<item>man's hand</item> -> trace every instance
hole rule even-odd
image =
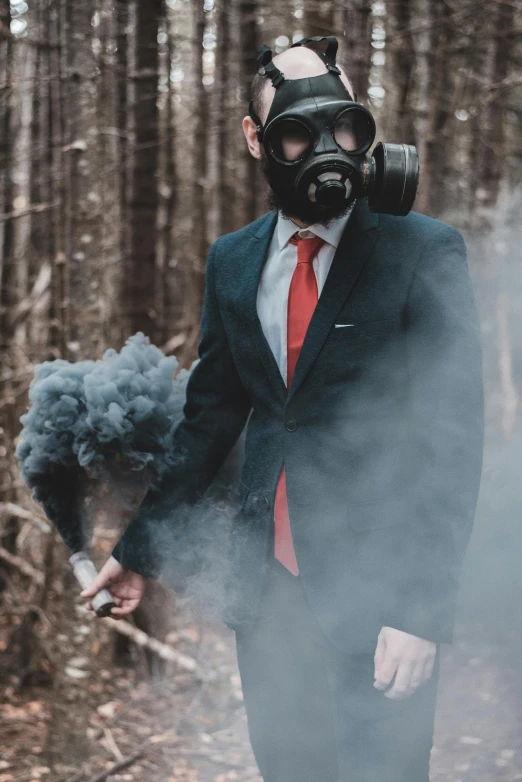
[[[429,679],[432,673],[436,654],[436,644],[432,642],[391,627],[383,626],[379,634],[374,658],[375,664],[375,678],[374,687],[383,691],[389,685],[395,675],[394,685],[384,693],[386,697],[397,700],[406,698],[412,694],[421,684]]]
[[[88,598],[92,597],[104,587],[108,588],[112,595],[116,605],[111,611],[111,616],[117,620],[133,612],[137,607],[143,595],[146,581],[144,577],[122,566],[112,555],[107,561],[89,588],[82,591],[80,596]],[[86,607],[94,614],[90,601]]]

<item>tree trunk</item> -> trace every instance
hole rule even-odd
[[[415,144],[416,140],[414,125],[414,71],[415,63],[412,42],[412,0],[404,0],[389,8],[386,16],[387,36],[386,56],[390,58],[391,67],[385,67],[386,110],[384,119],[386,139],[394,143],[402,143]],[[390,113],[390,104],[394,106]]]
[[[68,204],[68,218],[69,253],[67,259],[69,267],[69,303],[70,307],[68,348],[71,358],[100,357],[104,347],[104,322],[107,316],[104,301],[105,294],[101,260],[101,205],[99,173],[97,169],[99,136],[97,120],[96,79],[96,60],[93,51],[93,32],[92,19],[95,8],[94,3],[68,0],[67,101],[68,139],[65,149],[69,159]]]
[[[218,130],[217,153],[217,196],[219,207],[218,235],[222,235],[230,232],[238,227],[235,217],[236,205],[235,169],[237,164],[235,160],[234,149],[230,149],[229,140],[231,135],[234,131],[231,125],[231,119],[235,122],[239,121],[238,113],[235,109],[237,101],[234,88],[234,84],[230,60],[233,56],[231,29],[231,13],[230,0],[219,0],[217,29],[218,33],[218,42],[216,62],[216,78],[215,87],[217,91],[216,120]]]
[[[52,249],[53,245],[51,225],[52,201],[51,191],[49,105],[49,59],[47,54],[49,27],[49,16],[41,2],[37,2],[33,21],[35,28],[36,64],[35,69],[36,79],[33,92],[33,120],[31,130],[31,153],[30,200],[32,205],[48,204],[44,211],[31,213],[30,235],[31,284],[37,280],[43,269],[52,269]],[[47,291],[37,302],[31,317],[29,339],[33,352],[43,359],[47,358],[50,339],[50,309],[52,300],[50,283]]]
[[[426,136],[422,143],[424,179],[417,206],[419,210],[438,216],[447,204],[446,193],[456,187],[451,174],[450,153],[449,147],[452,140],[450,136],[455,109],[454,100],[454,68],[450,55],[454,34],[454,25],[451,9],[444,0],[429,0],[429,17],[432,22],[431,49],[428,62],[429,74],[429,85],[428,113],[426,125]]]
[[[15,292],[13,246],[13,219],[9,216],[13,210],[13,143],[14,135],[12,131],[13,75],[13,40],[10,30],[11,19],[10,0],[0,0],[0,201],[0,321],[1,347],[3,352],[9,347],[12,330],[10,323],[10,316],[14,301]]]
[[[497,0],[495,7],[491,77],[487,86],[488,92],[485,103],[484,164],[482,175],[482,185],[485,191],[484,206],[493,206],[497,201],[499,193],[505,157],[505,126],[508,89],[505,81],[508,74],[513,38],[512,33],[514,20],[515,6],[512,2],[505,2]]]
[[[303,28],[307,37],[335,35],[334,4],[331,0],[326,0],[326,2],[315,2],[315,0],[308,0],[304,7]]]
[[[196,126],[195,130],[197,141],[195,156],[195,205],[197,245],[197,263],[194,276],[194,283],[197,311],[200,311],[204,289],[204,279],[203,270],[209,246],[208,232],[209,148],[210,96],[204,81],[203,56],[203,41],[206,25],[206,16],[203,0],[198,0],[196,11],[196,58],[197,62],[196,73]]]
[[[14,184],[16,171],[14,157],[14,121],[15,46],[10,31],[11,17],[9,0],[0,0],[0,232],[0,345],[2,360],[0,364],[1,373],[0,384],[2,404],[0,411],[0,465],[4,488],[3,498],[8,501],[16,501],[16,490],[14,486],[15,471],[12,433],[16,427],[16,389],[13,377],[17,351],[13,351],[14,325],[14,314],[17,301],[17,278],[14,260],[15,240],[14,218],[10,216],[14,208]],[[14,552],[19,528],[18,520],[7,513],[0,531],[5,548]],[[4,588],[5,582],[0,573],[0,589]],[[3,565],[3,571],[8,570],[8,566]]]
[[[33,95],[35,84],[36,49],[33,43],[21,37],[16,44],[15,64],[18,85],[16,106],[14,112],[14,142],[12,152],[16,167],[16,178],[13,190],[13,205],[16,211],[22,211],[31,205],[31,159],[32,155],[31,130],[33,119]],[[30,278],[30,243],[32,214],[29,212],[16,217],[13,222],[14,295],[16,304],[16,312],[11,312],[11,325],[14,351],[14,366],[23,366],[29,354],[28,345],[28,317],[23,314],[29,292]],[[37,9],[33,6],[30,10],[30,24],[36,16]]]
[[[49,89],[48,112],[49,135],[48,140],[48,158],[50,162],[50,201],[57,204],[51,211],[51,234],[53,263],[52,272],[52,290],[50,314],[50,357],[66,358],[69,323],[69,311],[68,302],[69,286],[66,247],[66,223],[67,205],[66,182],[66,152],[62,151],[65,145],[66,106],[65,99],[65,76],[66,70],[62,48],[64,16],[62,12],[62,2],[53,4],[48,10],[48,37],[49,41],[48,56]]]
[[[132,108],[135,134],[131,174],[131,199],[129,210],[130,256],[125,275],[125,307],[130,333],[141,331],[150,337],[152,341],[156,341],[156,222],[158,201],[157,186],[157,174],[159,147],[158,109],[157,104],[158,82],[158,32],[163,0],[150,0],[150,2],[137,2],[135,28],[136,42],[133,104]]]
[[[372,49],[371,45],[372,35],[372,27],[371,4],[370,0],[355,0],[345,8],[343,24],[346,52],[346,63],[345,67],[360,101],[364,101],[368,99],[369,74],[371,66]]]
[[[484,128],[483,85],[489,81],[488,68],[491,58],[488,54],[489,47],[488,43],[492,38],[492,15],[489,7],[479,5],[474,15],[468,43],[466,104],[470,107],[468,169],[469,173],[468,182],[468,210],[472,218],[472,224],[475,229],[487,229],[483,214],[480,208],[482,201],[482,190],[481,183],[484,164]]]
[[[433,62],[432,53],[432,5],[430,0],[418,0],[415,24],[416,32],[413,37],[417,69],[417,99],[415,123],[419,161],[419,166],[422,176],[416,202],[416,209],[421,212],[425,211],[428,201],[428,195],[431,189],[431,170],[428,164],[428,138],[429,132],[430,90],[432,83],[432,66]]]
[[[129,12],[130,0],[115,0],[116,30],[116,124],[118,135],[118,141],[119,159],[118,164],[119,186],[119,201],[120,223],[119,227],[120,241],[120,266],[126,273],[129,268],[130,251],[129,182],[129,131],[128,102],[129,80]],[[122,340],[129,335],[128,315],[125,309],[125,288],[120,277],[122,297],[119,323]]]
[[[239,3],[240,38],[240,57],[242,80],[240,94],[243,105],[246,110],[250,94],[251,83],[257,69],[256,55],[259,45],[257,27],[257,16],[258,12],[256,0],[250,0]],[[244,209],[242,216],[245,224],[255,220],[258,215],[258,203],[256,182],[258,177],[258,169],[257,162],[250,154],[245,144],[243,148],[245,165],[243,177],[244,187]]]
[[[121,163],[120,149],[122,140],[119,132],[117,110],[118,77],[117,72],[117,53],[114,48],[118,32],[114,11],[113,0],[98,0],[99,14],[98,38],[96,50],[100,52],[96,58],[99,76],[96,97],[96,110],[98,130],[96,180],[93,184],[99,194],[100,266],[100,286],[98,291],[103,341],[105,345],[120,345],[122,326],[120,309],[117,294],[121,288],[122,267],[121,260],[121,241],[122,229],[120,181]]]
[[[177,288],[173,280],[173,266],[176,236],[175,232],[177,199],[178,190],[175,153],[176,149],[176,127],[173,88],[170,76],[174,55],[173,33],[168,6],[164,3],[162,26],[162,33],[165,39],[161,46],[160,65],[161,98],[160,107],[160,150],[158,238],[158,289],[157,296],[160,327],[160,344],[165,344],[173,336],[172,332],[175,325],[175,302]]]
[[[193,216],[190,221],[193,239],[191,245],[186,249],[185,272],[186,283],[183,307],[183,324],[185,339],[179,355],[182,366],[190,365],[196,356],[196,350],[199,339],[199,324],[205,285],[205,266],[209,245],[209,196],[210,192],[209,169],[209,145],[210,95],[204,80],[203,44],[206,31],[207,17],[203,0],[198,0],[193,7],[194,44],[193,49],[194,75],[194,122],[192,126],[194,136],[193,157],[191,171],[192,180],[191,195]]]

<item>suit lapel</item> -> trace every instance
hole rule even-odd
[[[365,199],[360,199],[356,205],[348,221],[333,259],[332,264],[307,331],[297,362],[291,387],[288,394],[287,401],[291,399],[309,371],[334,323],[338,313],[353,287],[363,267],[371,254],[377,239],[378,215],[370,212]]]
[[[271,240],[277,221],[277,212],[271,212],[261,223],[256,233],[241,248],[241,252],[244,258],[245,275],[243,279],[243,297],[252,337],[256,350],[271,383],[279,397],[284,400],[287,394],[287,390],[273,353],[265,337],[257,311],[257,292],[263,268],[266,261]]]

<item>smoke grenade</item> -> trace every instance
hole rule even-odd
[[[76,578],[82,589],[88,588],[99,573],[93,562],[85,551],[75,552],[69,559],[69,562]],[[107,589],[103,588],[90,601],[93,608],[98,617],[102,617],[109,616],[115,604],[111,594]]]

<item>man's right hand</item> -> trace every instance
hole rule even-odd
[[[131,613],[137,608],[144,592],[146,579],[139,574],[122,566],[112,555],[107,561],[88,589],[83,590],[80,595],[85,598],[91,598],[104,587],[109,589],[116,605],[111,611],[111,617],[119,619]],[[90,601],[86,607],[94,614]]]

